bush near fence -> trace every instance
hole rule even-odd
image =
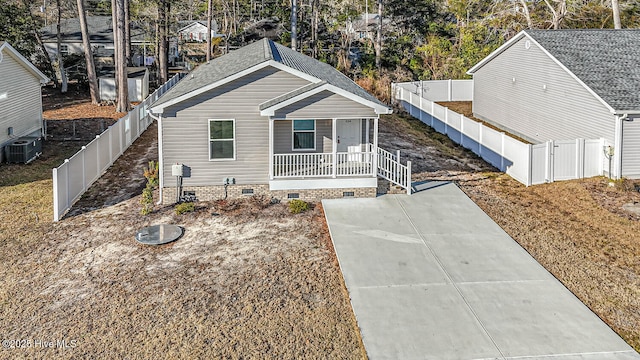
[[[518,181],[528,186],[542,183],[603,175],[604,158],[602,149],[606,144],[604,139],[551,140],[540,144],[526,144],[508,136],[503,132],[499,132],[436,103],[436,101],[472,101],[472,80],[446,81],[425,81],[406,83],[397,83],[392,85],[392,95],[414,117],[419,119],[439,132],[448,136],[455,142],[470,150],[501,171],[505,172]],[[432,98],[424,98],[425,94]]]
[[[182,78],[182,74],[178,74],[164,84],[142,102],[133,108],[130,112],[104,131],[70,158],[65,160],[63,164],[53,170],[53,187],[54,221],[59,221],[62,217],[82,195],[148,127],[154,121],[147,113],[148,107]]]

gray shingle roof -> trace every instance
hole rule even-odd
[[[113,25],[111,16],[87,16],[87,25],[91,43],[113,43]],[[63,41],[82,41],[82,37],[80,27],[80,23],[78,18],[62,19],[61,26],[61,33]],[[57,38],[57,24],[53,23],[42,28],[41,31],[43,41],[55,41]],[[143,30],[131,23],[131,32],[132,42],[144,42],[145,36]]]
[[[640,110],[640,29],[626,29],[620,30],[606,29],[590,30],[526,30],[525,32],[559,61],[615,110]]]
[[[171,89],[152,106],[157,106],[212,84],[264,62],[272,60],[304,73],[332,85],[380,105],[387,107],[347,77],[329,65],[297,52],[267,39],[262,39],[213,60],[208,63],[201,65],[190,73],[187,77]]]

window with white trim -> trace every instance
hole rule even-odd
[[[293,146],[293,150],[315,150],[316,128],[315,120],[292,120]]]
[[[235,120],[231,119],[218,120],[210,119],[209,122],[209,160],[235,160]]]

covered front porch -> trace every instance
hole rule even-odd
[[[378,147],[378,117],[373,118],[339,118],[327,119],[281,120],[271,119],[269,125],[269,177],[272,187],[307,188],[316,184],[320,187],[375,187],[378,175],[410,191],[411,178],[410,161],[406,165],[400,164],[400,152],[392,153]]]

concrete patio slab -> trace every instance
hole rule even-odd
[[[419,185],[424,191],[411,195],[388,195],[372,199],[347,199],[325,200],[323,204],[334,246],[368,355],[373,359],[476,359],[639,360],[640,356],[527,253],[462,192],[453,184],[433,182]]]

